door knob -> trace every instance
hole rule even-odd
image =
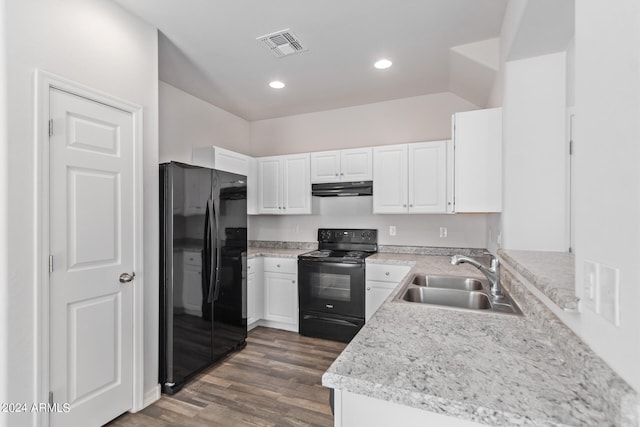
[[[135,273],[130,274],[128,273],[122,273],[119,277],[120,284],[121,283],[127,283],[131,282],[134,278],[135,277]]]

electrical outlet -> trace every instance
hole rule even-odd
[[[619,326],[619,270],[608,266],[600,265],[598,269],[598,302],[599,312],[605,320],[607,320],[616,326]]]
[[[442,238],[446,238],[448,234],[448,231],[447,227],[440,227],[439,234],[440,237]]]
[[[390,225],[389,228],[389,235],[392,236],[396,236],[396,226]]]
[[[597,285],[597,264],[591,261],[585,260],[583,268],[583,272],[584,276],[581,306],[595,312],[597,307],[596,300],[598,294]]]

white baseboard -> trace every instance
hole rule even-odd
[[[158,384],[153,388],[151,389],[146,391],[144,395],[143,408],[145,408],[160,399],[161,393],[161,388],[160,384]]]

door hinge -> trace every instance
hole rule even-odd
[[[574,144],[573,140],[570,140],[569,143],[569,155],[573,155],[574,151]]]
[[[51,254],[49,257],[49,273],[52,273],[53,271],[53,257]]]
[[[53,405],[53,393],[51,390],[49,393],[49,405]]]
[[[50,119],[49,122],[49,137],[53,136],[53,119]]]

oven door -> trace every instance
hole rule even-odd
[[[365,263],[332,262],[298,260],[299,303],[301,311],[311,311],[319,313],[331,313],[360,318],[364,318],[365,302]]]

